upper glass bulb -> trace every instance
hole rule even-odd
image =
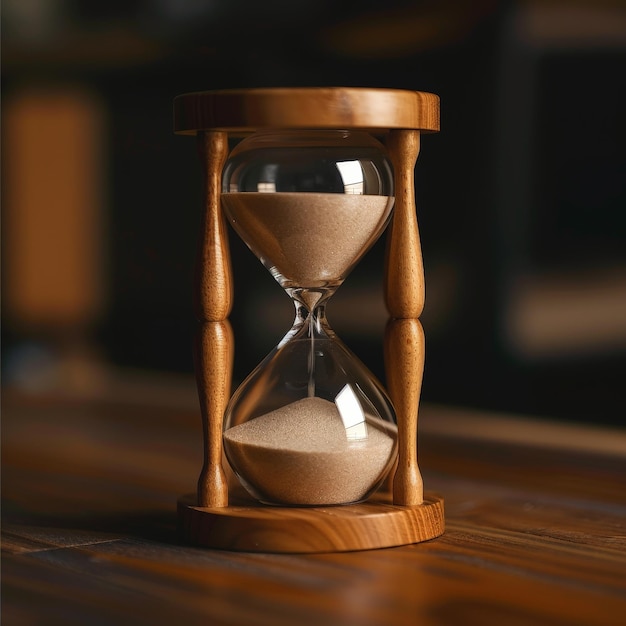
[[[388,222],[393,204],[393,175],[382,144],[366,133],[347,131],[304,131],[274,132],[265,131],[256,133],[239,144],[233,151],[224,169],[222,199],[225,212],[237,232],[277,280],[291,295],[311,308],[323,295],[330,295],[381,234]]]

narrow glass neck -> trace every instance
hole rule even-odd
[[[325,301],[318,305],[310,312],[304,304],[294,300],[296,315],[294,323],[294,328],[300,328],[306,325],[309,336],[316,336],[327,335],[331,332],[326,317],[326,305]]]
[[[336,285],[323,287],[321,288],[287,288],[286,291],[293,300],[297,308],[302,305],[309,313],[317,308],[325,306],[327,302],[341,282]]]

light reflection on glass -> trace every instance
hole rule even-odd
[[[349,384],[346,384],[336,397],[335,402],[344,425],[347,439],[352,441],[368,439],[367,426],[361,404]]]
[[[357,159],[352,161],[345,161],[337,162],[337,167],[341,176],[344,186],[344,192],[347,194],[353,194],[358,195],[363,194],[364,173],[361,164]]]

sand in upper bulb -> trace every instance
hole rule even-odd
[[[360,440],[349,439],[336,405],[332,402],[318,397],[309,397],[294,402],[224,432],[224,443],[228,458],[240,474],[263,495],[265,501],[298,505],[330,505],[361,501],[381,477],[388,465],[396,439],[396,426],[376,418],[367,417],[367,437]]]
[[[378,237],[384,226],[393,204],[393,197],[384,196],[325,193],[274,193],[241,192],[221,194],[224,209],[239,234],[261,260],[291,284],[301,287],[318,287],[344,278],[351,267]]]

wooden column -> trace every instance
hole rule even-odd
[[[388,390],[396,411],[398,426],[398,460],[393,485],[393,502],[398,505],[411,506],[423,504],[423,483],[417,461],[417,421],[424,363],[424,333],[419,319],[424,305],[424,275],[414,195],[414,169],[420,146],[420,134],[418,130],[391,130],[387,140],[387,146],[395,174],[395,209],[388,237],[385,279],[385,301],[390,317],[385,334],[385,360]]]
[[[195,296],[195,311],[200,324],[195,347],[195,368],[203,426],[204,444],[204,464],[198,481],[197,504],[203,507],[224,507],[228,505],[228,486],[222,463],[222,435],[224,411],[230,396],[233,354],[233,334],[228,318],[232,303],[232,277],[226,227],[220,204],[222,169],[228,153],[228,140],[226,131],[199,131],[198,136],[198,146],[204,174],[204,193],[205,203],[197,268]]]

